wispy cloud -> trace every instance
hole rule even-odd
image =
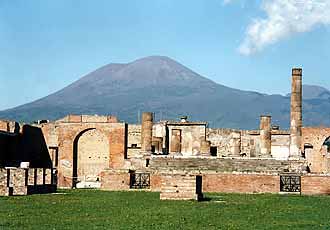
[[[247,28],[245,37],[239,48],[240,54],[249,55],[261,51],[267,46],[273,44],[294,34],[311,31],[315,27],[319,25],[330,25],[330,0],[263,0],[262,2],[261,9],[265,12],[266,16],[265,18],[254,18]],[[224,3],[228,3],[232,0],[224,0]]]

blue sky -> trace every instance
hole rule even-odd
[[[330,0],[206,0],[119,0],[97,0],[55,0],[0,0],[0,110],[26,103],[47,95],[60,89],[99,67],[112,62],[129,62],[142,57],[153,55],[169,56],[204,76],[217,82],[231,87],[273,94],[290,92],[290,70],[295,66],[304,68],[304,83],[320,85],[330,89],[328,69],[330,61]]]

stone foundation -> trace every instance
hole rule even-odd
[[[268,159],[228,158],[193,158],[153,157],[150,161],[150,169],[157,171],[173,171],[177,170],[182,171],[187,171],[202,172],[200,173],[213,171],[214,172],[243,172],[268,173],[273,173],[288,172],[294,170],[299,170],[296,168],[296,164],[301,165],[302,162]]]

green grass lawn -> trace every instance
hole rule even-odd
[[[134,229],[255,229],[330,229],[330,196],[296,196],[274,195],[267,194],[259,195],[215,194],[205,194],[210,200],[205,202],[185,201],[159,201],[159,193],[139,192],[110,192],[94,190],[63,190],[58,194],[37,195],[17,197],[0,197],[0,229]]]

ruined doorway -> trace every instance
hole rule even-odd
[[[211,156],[217,156],[217,146],[211,146],[210,149]]]
[[[74,142],[73,169],[73,187],[78,188],[99,188],[101,184],[100,183],[100,173],[105,169],[109,167],[109,139],[103,133],[96,129],[89,129],[80,133],[76,138]]]
[[[179,129],[174,129],[172,130],[171,141],[171,152],[177,153],[181,153],[181,138],[182,140],[181,130]]]

